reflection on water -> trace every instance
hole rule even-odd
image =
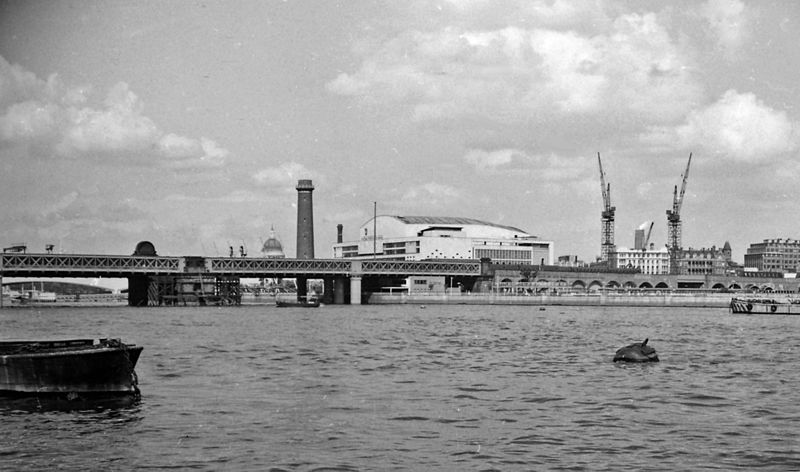
[[[19,412],[35,413],[42,412],[98,412],[110,410],[119,410],[128,409],[138,406],[141,400],[140,395],[113,395],[109,396],[99,395],[53,395],[4,395],[0,394],[0,414]]]
[[[632,467],[660,470],[788,470],[800,468],[800,409],[795,386],[800,382],[800,316],[735,316],[722,309],[647,309],[550,307],[430,306],[423,310],[413,306],[333,306],[313,310],[269,307],[0,310],[0,321],[8,338],[116,337],[145,347],[136,369],[143,397],[129,404],[95,403],[57,405],[0,402],[1,461],[12,470],[43,470],[58,464],[72,470],[202,469],[211,470],[621,470]],[[617,348],[648,338],[662,362],[651,364],[616,364],[611,361]]]

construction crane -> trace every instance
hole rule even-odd
[[[610,187],[606,182],[599,151],[597,154],[600,174],[601,188],[604,206],[601,215],[601,262],[610,263],[611,255],[615,252],[614,235],[615,206],[611,206]]]
[[[678,261],[679,254],[682,247],[682,228],[680,216],[680,211],[684,196],[690,167],[692,154],[690,153],[685,172],[683,173],[680,193],[678,193],[677,184],[674,188],[672,210],[666,210],[668,231],[667,240],[667,244],[670,260],[670,274],[676,274],[679,272]]]

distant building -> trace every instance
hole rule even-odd
[[[755,269],[760,272],[770,272],[797,273],[800,268],[800,241],[792,239],[766,239],[760,243],[754,243],[749,246],[744,257],[744,265],[745,269]]]
[[[726,275],[732,264],[732,253],[730,244],[726,241],[724,245],[721,249],[716,247],[695,249],[691,248],[681,250],[678,260],[678,274],[685,275]]]
[[[623,247],[618,247],[615,254],[616,268],[635,268],[640,270],[642,274],[657,275],[669,274],[669,253],[666,247],[657,249],[651,244],[649,249],[631,249]]]
[[[275,237],[274,226],[270,232],[270,238],[263,244],[261,252],[265,258],[286,258],[282,248],[282,245],[279,240]]]
[[[561,255],[563,256],[558,256],[557,263],[559,266],[568,267],[577,267],[585,265],[582,261],[579,260],[577,255]]]
[[[496,264],[554,264],[553,242],[542,240],[520,229],[469,218],[379,215],[365,223],[359,229],[359,240],[338,242],[333,247],[334,258],[348,258],[365,259],[369,258],[412,261],[417,260],[474,259],[489,258]]]

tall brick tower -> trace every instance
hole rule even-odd
[[[313,207],[312,194],[314,187],[311,180],[299,180],[296,189],[298,191],[297,214],[297,243],[296,248],[297,252],[296,259],[314,259],[314,242],[313,219]]]

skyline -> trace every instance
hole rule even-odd
[[[330,257],[338,223],[344,224],[344,240],[357,240],[357,228],[372,217],[374,201],[380,214],[468,217],[517,227],[555,244],[555,255],[575,255],[589,263],[600,254],[602,197],[596,156],[599,151],[616,212],[615,245],[633,247],[634,231],[645,221],[655,221],[651,241],[661,248],[667,241],[666,214],[691,152],[692,166],[681,211],[683,247],[732,246],[735,261],[742,262],[748,245],[772,238],[800,238],[795,200],[800,200],[797,73],[800,68],[800,6],[790,1],[680,1],[663,8],[659,1],[527,1],[495,3],[485,0],[388,2],[360,0],[351,2],[271,1],[236,2],[174,2],[0,1],[0,150],[3,245],[26,241],[30,251],[43,252],[45,243],[69,253],[128,254],[140,240],[152,241],[160,255],[226,255],[228,246],[245,246],[254,257],[273,226],[287,256],[295,255],[296,180],[314,180],[315,256]]]

